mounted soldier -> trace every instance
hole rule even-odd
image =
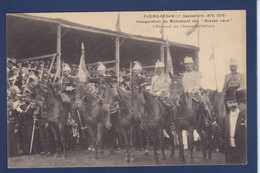
[[[184,92],[188,99],[186,100],[188,104],[188,107],[191,108],[192,106],[192,102],[195,101],[195,103],[199,103],[199,105],[202,105],[202,109],[203,107],[210,116],[209,107],[210,103],[209,100],[201,96],[201,89],[202,91],[201,83],[201,79],[202,77],[200,72],[194,71],[194,63],[192,58],[190,57],[185,57],[184,60],[185,68],[186,70],[183,75],[182,80],[184,91]]]
[[[140,114],[141,120],[140,128],[144,130],[145,130],[147,125],[146,124],[145,122],[144,111],[142,104],[143,100],[143,97],[141,93],[144,89],[146,89],[147,84],[147,80],[145,76],[142,73],[143,68],[142,68],[141,64],[137,61],[133,62],[135,63],[133,67],[133,76],[130,83],[131,91],[132,103],[136,113]],[[138,115],[137,117],[139,117]]]
[[[110,129],[112,125],[110,119],[110,114],[115,112],[113,111],[112,113],[111,110],[113,106],[106,98],[106,90],[109,89],[111,90],[109,91],[113,91],[112,95],[117,95],[116,91],[115,93],[115,88],[114,86],[116,78],[112,69],[107,70],[107,69],[103,63],[99,62],[99,64],[97,68],[97,76],[94,78],[89,80],[90,83],[95,83],[97,86],[97,96],[98,94],[101,98],[101,104],[103,109],[106,113],[105,114],[105,124],[106,128]]]
[[[72,104],[74,103],[75,97],[75,93],[74,93],[77,82],[76,77],[70,75],[71,73],[71,69],[69,65],[68,64],[64,64],[63,71],[63,75],[61,79],[60,89],[61,95],[62,100],[64,103],[69,105],[69,110],[71,113],[72,109]]]
[[[164,74],[164,63],[159,61],[157,61],[155,65],[155,74],[152,78],[152,82],[151,86],[152,86],[151,90],[152,94],[156,96],[162,100],[163,101],[165,105],[169,106],[171,105],[169,102],[169,87],[171,83],[171,79],[169,75],[168,74]]]

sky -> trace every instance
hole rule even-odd
[[[221,91],[223,86],[225,75],[229,73],[229,62],[232,57],[238,60],[238,71],[246,75],[246,12],[243,10],[225,10],[197,11],[157,11],[135,12],[96,12],[64,13],[28,13],[32,15],[51,18],[61,18],[76,23],[116,31],[116,23],[120,14],[120,28],[122,32],[138,35],[162,38],[162,31],[161,27],[163,26],[164,39],[175,42],[196,46],[200,48],[199,55],[199,69],[202,74],[202,88],[216,89],[216,82],[217,80],[218,90]],[[195,30],[189,35],[185,34],[190,30]],[[199,27],[194,29],[193,26],[196,26],[198,20]],[[215,70],[217,79],[215,81]],[[165,20],[164,24],[160,23]],[[213,55],[214,59],[210,59]]]

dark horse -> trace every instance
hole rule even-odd
[[[134,118],[134,115],[132,107],[131,96],[130,94],[123,90],[119,87],[117,87],[118,96],[119,106],[119,113],[117,119],[115,123],[117,133],[122,133],[124,140],[125,147],[126,151],[126,161],[129,162],[134,160],[134,155],[131,149],[132,149],[134,141],[133,142],[134,129],[136,121]]]
[[[103,136],[105,128],[105,115],[109,112],[109,108],[106,103],[110,102],[111,103],[113,102],[113,98],[111,96],[110,98],[111,94],[108,90],[104,90],[104,92],[100,95],[94,94],[96,93],[91,90],[91,85],[87,84],[88,85],[82,84],[78,84],[77,88],[76,89],[76,106],[82,116],[82,121],[84,121],[88,128],[87,128],[89,133],[91,137],[92,145],[94,146],[95,150],[95,158],[98,159],[98,151],[99,149],[102,154],[104,153],[103,148]],[[106,100],[103,99],[105,98]]]
[[[46,111],[47,111],[46,118],[47,121],[45,125],[46,129],[49,127],[51,130],[54,136],[54,140],[56,145],[56,151],[58,152],[62,152],[60,151],[66,152],[65,135],[65,126],[67,122],[68,118],[68,112],[69,112],[67,108],[63,103],[59,94],[53,88],[50,84],[43,85],[38,83],[35,87],[35,91],[36,95],[35,98],[37,106],[40,107],[45,103],[47,108]]]
[[[174,122],[175,124],[180,146],[179,147],[179,156],[182,161],[185,162],[184,151],[182,132],[185,129],[188,133],[188,148],[190,151],[190,155],[191,161],[193,158],[193,140],[194,138],[193,133],[195,129],[197,131],[201,139],[202,143],[203,159],[206,159],[206,150],[208,147],[208,155],[211,159],[211,151],[210,147],[212,144],[212,140],[215,136],[214,134],[218,135],[220,128],[216,120],[214,113],[213,108],[208,100],[204,100],[204,104],[194,101],[192,97],[185,93],[183,87],[182,82],[182,78],[178,76],[172,76],[172,82],[170,88],[170,93],[172,101],[175,106],[173,113]]]
[[[223,131],[222,131],[224,124],[224,119],[226,115],[226,111],[224,98],[223,94],[219,92],[216,90],[207,90],[207,93],[211,103],[212,103],[213,106],[215,111],[217,122],[218,122],[220,126],[221,134],[223,134]],[[223,136],[220,137],[222,138],[218,138],[214,140],[219,140],[217,143],[216,147],[222,151],[224,143],[223,138]]]
[[[165,129],[170,137],[171,141],[171,155],[173,158],[174,154],[174,138],[170,128],[170,110],[160,99],[156,98],[146,91],[142,91],[143,101],[143,115],[139,114],[138,113],[136,118],[137,118],[145,122],[146,126],[146,131],[153,144],[154,154],[154,158],[157,163],[159,159],[157,151],[159,147],[160,148],[162,152],[162,160],[166,160],[166,157],[164,151],[164,146],[165,146],[163,134],[163,130]]]
[[[208,90],[208,95],[211,102],[213,104],[217,119],[220,124],[221,125],[226,115],[226,110],[225,105],[224,98],[223,94],[219,92],[216,90]]]

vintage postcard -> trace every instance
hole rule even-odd
[[[195,165],[244,165],[248,164],[247,153],[247,77],[246,22],[246,10],[194,10],[188,11],[71,12],[53,13],[6,13],[7,105],[8,168],[44,168],[77,167],[166,166]]]

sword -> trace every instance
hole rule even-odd
[[[31,139],[30,148],[30,155],[32,153],[32,149],[34,138],[35,125],[37,120],[35,116],[33,123],[32,135]],[[37,113],[39,111],[40,107],[38,107],[37,109]]]
[[[78,110],[77,111],[77,115],[78,115],[81,128],[82,131],[83,139],[85,139],[85,134],[83,129],[82,128],[83,127],[82,124],[80,114]]]

